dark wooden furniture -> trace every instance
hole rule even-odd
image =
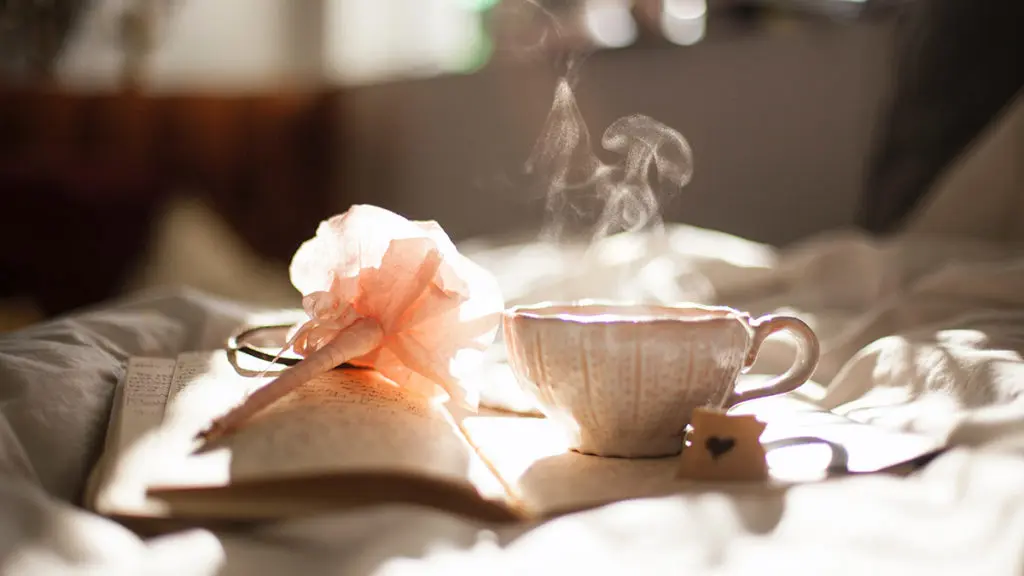
[[[237,95],[180,95],[149,97],[136,94],[71,94],[45,90],[0,90],[0,295],[29,295],[50,315],[93,303],[115,294],[125,274],[145,251],[152,223],[166,200],[173,194],[195,194],[211,205],[260,255],[284,262],[329,210],[332,177],[339,154],[336,130],[337,93]]]

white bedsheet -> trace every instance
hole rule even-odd
[[[239,306],[190,292],[144,295],[0,337],[0,574],[243,574],[572,573],[771,574],[1024,574],[1024,286],[1024,250],[980,243],[902,239],[876,242],[852,232],[831,233],[782,251],[718,233],[677,225],[664,240],[616,237],[590,253],[557,253],[536,244],[465,248],[500,276],[510,303],[552,298],[601,297],[719,302],[758,312],[781,311],[801,314],[822,337],[823,358],[815,380],[827,386],[822,402],[854,417],[947,438],[956,447],[911,478],[861,477],[757,495],[704,494],[625,502],[531,527],[492,529],[433,511],[393,505],[284,523],[241,536],[193,531],[147,540],[73,506],[103,438],[111,393],[124,359],[131,354],[171,355],[183,350],[217,346],[248,311]],[[754,371],[784,370],[793,353],[783,339],[767,345]]]

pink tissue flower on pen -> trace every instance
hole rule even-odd
[[[455,400],[475,406],[479,394],[464,379],[478,364],[484,350],[493,342],[504,304],[496,279],[490,273],[461,254],[437,222],[411,221],[390,211],[370,205],[355,205],[344,213],[321,223],[314,237],[301,245],[290,264],[291,283],[304,295],[303,307],[310,319],[300,327],[293,338],[293,349],[304,357],[326,345],[360,318],[375,318],[384,333],[380,345],[367,354],[347,360],[350,364],[372,367],[400,385],[433,397],[438,387]]]
[[[436,222],[413,222],[382,208],[358,204],[320,224],[315,235],[297,250],[290,267],[291,282],[303,295],[303,306],[310,319],[297,328],[289,343],[304,359],[279,373],[274,380],[252,393],[243,403],[216,420],[198,436],[208,442],[227,433],[298,386],[346,362],[377,370],[400,386],[432,398],[447,398],[475,408],[480,394],[468,379],[496,334],[504,304],[496,279],[488,272],[461,254]]]

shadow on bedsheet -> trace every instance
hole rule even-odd
[[[569,452],[543,458],[531,464],[516,482],[520,492],[528,499],[562,513],[595,507],[608,503],[641,499],[652,506],[695,505],[688,497],[710,495],[726,496],[724,505],[731,506],[736,517],[752,533],[765,533],[771,531],[782,517],[787,489],[795,483],[837,478],[849,475],[849,453],[843,445],[822,438],[808,435],[767,442],[763,445],[769,455],[775,450],[779,455],[790,448],[821,445],[831,451],[828,459],[819,453],[811,461],[795,450],[771,463],[776,481],[767,485],[756,483],[684,483],[677,479],[678,457],[638,459],[605,458]]]
[[[102,450],[116,385],[123,373],[124,362],[133,355],[171,357],[181,352],[223,342],[244,319],[247,310],[242,306],[187,289],[168,289],[142,293],[0,335],[0,405],[4,406],[0,419],[4,420],[25,457],[25,465],[30,467],[48,493],[65,502],[80,503],[86,479]]]

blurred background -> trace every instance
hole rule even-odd
[[[853,224],[877,110],[889,77],[889,41],[900,2],[859,0],[234,0],[0,0],[0,308],[0,331],[101,301],[132,290],[181,283],[225,296],[270,305],[297,305],[298,296],[287,281],[287,260],[320,220],[357,203],[374,203],[413,218],[438,220],[455,240],[539,228],[545,199],[523,181],[523,167],[551,105],[553,89],[568,49],[590,53],[578,73],[577,100],[593,133],[625,114],[644,113],[680,131],[695,150],[693,182],[663,207],[665,218],[783,246],[814,232]],[[553,36],[545,11],[556,16],[563,33]]]

